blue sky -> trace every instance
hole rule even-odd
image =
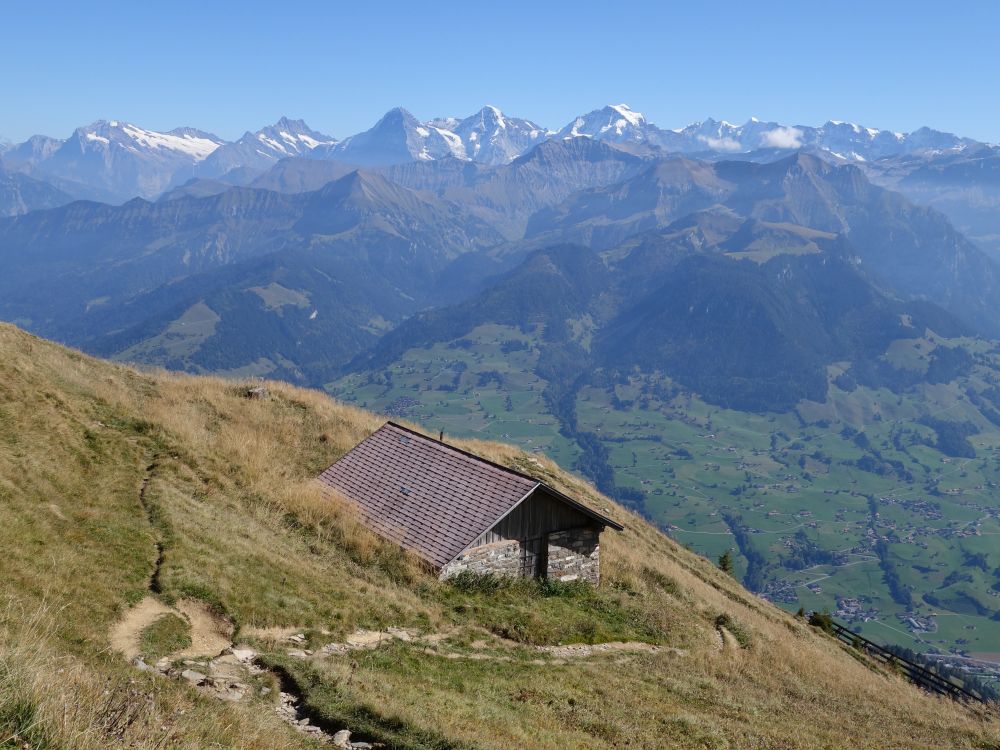
[[[36,132],[65,137],[74,127],[100,118],[128,120],[156,130],[191,124],[230,139],[286,116],[304,117],[313,127],[340,138],[368,127],[387,109],[401,104],[420,118],[469,114],[487,102],[550,127],[560,127],[575,115],[608,103],[626,102],[663,127],[677,127],[709,116],[741,123],[752,115],[791,124],[817,124],[832,118],[903,131],[926,125],[993,142],[1000,141],[999,55],[1000,3],[992,1],[939,3],[901,2],[607,2],[594,3],[450,2],[242,2],[74,2],[5,3],[0,13],[0,139],[21,140]]]

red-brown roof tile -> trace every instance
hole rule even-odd
[[[450,562],[542,484],[536,480],[390,422],[359,444],[321,474],[319,480],[356,503],[365,522],[376,532],[398,543],[438,568]],[[568,503],[605,525],[621,529],[619,525],[565,497],[548,490]]]

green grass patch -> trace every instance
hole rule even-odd
[[[562,582],[545,579],[512,578],[464,573],[453,577],[441,590],[442,603],[449,607],[456,621],[473,621],[481,623],[498,636],[528,645],[548,645],[582,643],[591,644],[614,641],[662,642],[667,636],[662,625],[650,616],[648,611],[630,602],[628,594],[620,591],[596,588],[583,581]]]
[[[313,723],[331,734],[350,727],[353,741],[365,741],[399,750],[474,750],[472,745],[450,739],[445,735],[434,730],[418,727],[399,717],[387,714],[355,696],[349,685],[342,685],[330,680],[311,666],[285,656],[262,656],[266,665],[279,674],[283,685],[292,685],[302,698],[303,711]],[[382,649],[387,652],[395,649]]]
[[[144,629],[140,635],[140,653],[146,660],[155,661],[190,646],[191,642],[190,627],[189,623],[181,617],[171,613],[162,616]]]

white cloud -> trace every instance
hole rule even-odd
[[[762,145],[768,147],[786,149],[796,149],[802,147],[802,131],[793,127],[779,127],[767,132],[762,135]]]
[[[742,147],[739,142],[731,138],[723,137],[718,138],[701,135],[697,137],[711,149],[718,151],[740,151]]]

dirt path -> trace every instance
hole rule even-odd
[[[245,626],[240,629],[241,636],[251,638],[274,641],[282,641],[289,640],[297,634],[303,633],[307,628],[298,626],[294,627],[280,626],[259,627],[251,626]],[[321,634],[326,635],[327,631],[320,631]]]
[[[127,611],[122,619],[113,625],[110,634],[110,643],[112,649],[121,653],[130,661],[140,655],[139,640],[143,630],[164,615],[173,612],[170,608],[151,596],[147,596],[136,605]]]
[[[215,657],[231,646],[232,627],[228,622],[212,613],[208,607],[200,601],[188,599],[180,601],[176,608],[167,606],[150,594],[125,613],[124,617],[112,626],[109,636],[112,649],[121,653],[130,661],[140,655],[140,639],[143,631],[161,617],[168,614],[174,614],[187,621],[190,626],[191,646],[170,655],[171,659],[182,658]]]
[[[447,632],[421,634],[415,630],[400,628],[389,628],[383,631],[359,630],[348,635],[343,642],[327,643],[314,653],[304,649],[301,645],[304,641],[303,629],[289,628],[259,629],[252,632],[240,631],[242,635],[256,636],[267,635],[276,641],[284,641],[296,647],[288,651],[289,655],[304,659],[346,655],[354,651],[374,649],[395,640],[403,641],[422,648],[422,652],[447,658],[499,661],[512,661],[514,657],[490,652],[497,646],[511,650],[524,647],[553,658],[555,663],[565,663],[570,660],[592,657],[603,654],[667,653],[675,656],[687,654],[683,650],[641,642],[609,642],[597,644],[580,644],[549,646],[529,646],[505,639],[475,641],[470,645],[471,651],[461,651],[455,652],[443,649],[444,641],[453,633]],[[550,662],[538,660],[542,664]]]
[[[217,656],[231,646],[232,625],[224,619],[215,615],[204,603],[191,599],[180,600],[175,608],[168,606],[155,597],[161,593],[160,574],[164,559],[164,546],[158,538],[154,510],[147,494],[157,468],[157,456],[154,455],[146,470],[138,491],[138,502],[149,523],[154,539],[154,557],[148,584],[149,594],[125,613],[122,619],[112,626],[109,637],[112,649],[121,653],[131,661],[140,655],[140,641],[142,632],[160,618],[168,614],[175,614],[188,622],[190,627],[191,646],[171,655],[172,658],[211,657]]]
[[[164,559],[164,547],[162,541],[157,536],[157,532],[154,512],[147,496],[147,492],[157,467],[157,456],[154,455],[152,462],[148,465],[138,493],[139,504],[146,516],[154,537],[154,543],[155,555],[153,565],[148,584],[149,591],[154,594],[162,594],[160,575]]]
[[[202,602],[186,598],[178,603],[177,608],[191,625],[191,646],[173,655],[172,658],[211,656],[217,656],[232,645],[231,640],[233,629],[230,623],[215,614]]]
[[[607,642],[598,644],[577,644],[561,646],[535,646],[536,650],[562,658],[575,658],[588,657],[596,654],[613,652],[626,653],[656,653],[665,650],[663,647],[643,642]],[[671,652],[678,652],[678,649],[666,649]]]
[[[140,638],[143,631],[161,617],[172,612],[170,608],[151,595],[147,595],[140,602],[129,609],[122,618],[111,626],[109,637],[111,649],[123,654],[130,662],[140,656]],[[162,564],[162,545],[155,537],[155,527],[150,507],[146,496],[148,487],[156,467],[155,459],[147,466],[138,491],[138,503],[154,534],[155,555],[153,561],[153,566],[147,586],[151,594],[158,592],[158,581],[159,571]]]

